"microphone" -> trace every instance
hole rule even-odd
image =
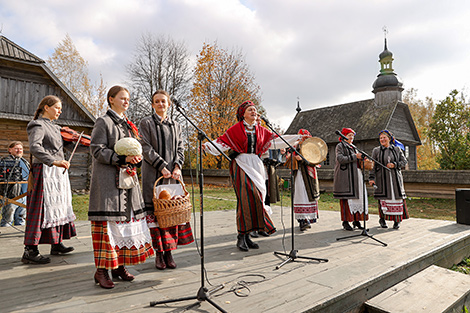
[[[260,117],[266,124],[270,124],[270,121],[264,116],[260,115]]]
[[[171,101],[175,106],[178,111],[183,110],[184,110],[184,109],[181,105],[178,99],[173,96],[171,96],[170,99]]]
[[[338,130],[336,130],[335,133],[347,141],[348,140],[350,140],[345,136]]]
[[[374,189],[377,189],[378,188],[376,184],[374,184],[372,185]]]

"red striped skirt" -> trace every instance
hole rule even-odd
[[[235,160],[232,160],[230,167],[230,173],[237,198],[237,211],[236,215],[237,227],[238,232],[242,234],[248,233],[252,231],[264,231],[270,234],[276,231],[275,227],[271,219],[265,210],[263,205],[264,201],[262,198],[261,194],[247,174],[238,166]]]
[[[34,180],[33,184],[33,188],[27,199],[27,211],[25,231],[24,244],[27,245],[50,244],[56,244],[60,243],[65,239],[69,239],[72,237],[76,236],[76,230],[73,222],[63,225],[42,229],[41,227],[44,216],[44,204],[43,181],[43,164],[34,163],[32,168],[32,172]]]
[[[107,228],[107,221],[91,221],[91,229],[95,263],[96,268],[115,269],[122,265],[131,265],[143,263],[151,256],[154,255],[154,251],[150,243],[147,243],[143,246],[137,248],[133,245],[130,249],[125,247],[121,248],[111,246]]]
[[[155,251],[160,252],[169,251],[177,249],[177,245],[186,245],[194,242],[194,240],[191,227],[189,222],[185,224],[167,228],[149,228],[152,239],[152,244]]]
[[[363,221],[364,219],[364,213],[361,213],[357,212],[353,214],[350,209],[349,206],[348,199],[340,199],[340,201],[341,221],[353,222],[354,221]],[[369,218],[368,214],[366,214],[366,220],[370,219]]]

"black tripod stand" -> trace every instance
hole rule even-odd
[[[204,239],[203,196],[203,177],[202,154],[202,140],[207,139],[212,145],[212,143],[205,133],[196,125],[192,121],[183,111],[177,101],[173,100],[177,109],[185,119],[189,121],[194,128],[198,131],[199,164],[198,174],[199,174],[200,203],[200,243],[201,247],[200,251],[201,267],[201,285],[195,296],[185,297],[161,301],[154,301],[150,302],[150,306],[155,306],[161,304],[171,303],[190,300],[207,301],[221,312],[227,312],[209,298],[212,293],[216,292],[224,287],[222,284],[209,291],[205,286],[204,250]],[[230,158],[220,150],[217,146],[213,145],[226,159],[230,161]]]
[[[359,234],[338,238],[336,239],[337,241],[361,236],[365,236],[376,241],[380,243],[384,246],[387,246],[387,244],[373,237],[373,235],[370,235],[366,226],[366,179],[363,173],[363,179],[362,183],[363,183],[362,193],[364,213],[363,214],[363,222],[364,224],[362,232]],[[361,150],[351,143],[347,142],[348,138],[341,133],[340,131],[336,130],[336,134],[343,138],[343,142],[347,144],[354,149],[361,153],[363,157],[360,162],[362,163],[364,169],[364,156],[379,165],[390,171],[388,168],[368,155],[368,154]]]
[[[291,179],[290,177],[291,183],[291,244],[292,248],[289,253],[279,252],[274,252],[275,255],[281,255],[287,257],[283,262],[276,266],[276,269],[278,269],[289,262],[293,262],[297,259],[301,259],[314,260],[319,261],[328,262],[328,259],[316,258],[312,257],[300,256],[298,254],[298,250],[295,249],[294,221],[294,177],[292,168],[293,162],[293,152],[297,153],[305,162],[309,162],[275,130],[267,119],[262,117],[269,129],[275,133],[289,148],[292,152],[291,159],[291,169],[290,173]]]

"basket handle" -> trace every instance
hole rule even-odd
[[[161,176],[155,181],[153,189],[153,194],[155,199],[159,199],[158,198],[155,191],[156,189],[157,183],[163,178],[165,177]],[[183,189],[183,190],[185,194],[188,193],[186,189],[185,184],[179,179],[176,180],[182,185]]]

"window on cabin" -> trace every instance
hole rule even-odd
[[[326,157],[326,160],[322,162],[323,164],[321,165],[325,166],[329,166],[330,164],[330,158],[329,151]]]

